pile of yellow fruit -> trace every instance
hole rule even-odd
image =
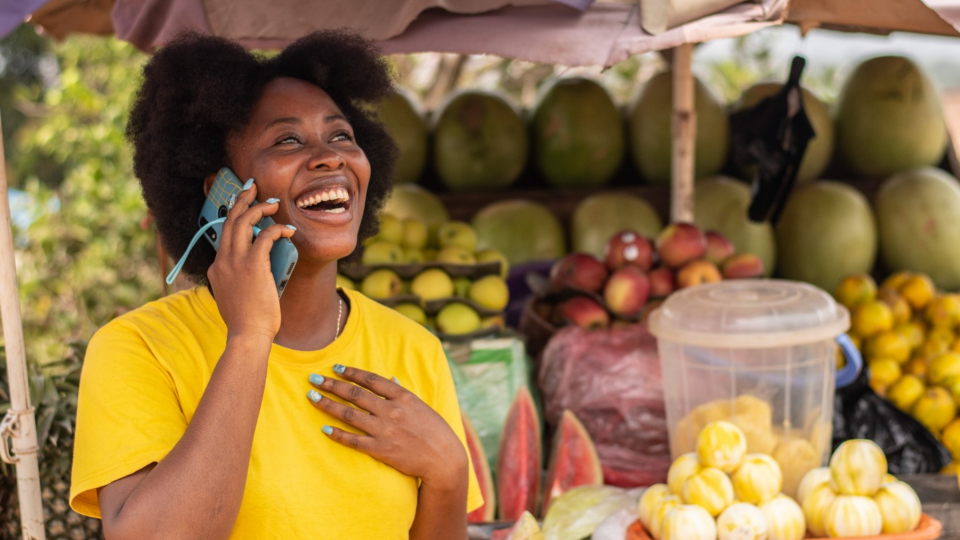
[[[508,264],[504,256],[495,250],[477,251],[477,236],[468,224],[456,221],[446,223],[431,232],[425,223],[414,219],[401,220],[386,214],[381,217],[381,227],[378,235],[366,243],[361,264],[379,268],[365,275],[358,285],[342,273],[337,276],[337,287],[353,290],[359,289],[364,295],[379,301],[397,300],[407,295],[413,300],[389,302],[394,309],[428,328],[452,335],[468,334],[483,329],[504,327],[503,317],[491,313],[504,311],[509,301],[509,291],[505,279],[508,272]],[[476,279],[465,277],[453,278],[442,265],[473,265],[490,262],[500,262],[500,275],[485,275]],[[424,268],[409,281],[404,281],[392,266],[431,263],[440,264]],[[443,307],[431,317],[425,310],[427,302],[446,300]],[[473,305],[459,300],[467,299],[487,314],[484,318]]]
[[[960,295],[938,292],[932,281],[926,275],[898,272],[883,281],[878,289],[873,279],[867,274],[850,275],[840,283],[833,296],[851,311],[852,321],[850,336],[861,352],[869,368],[870,384],[874,391],[885,397],[900,409],[912,415],[942,441],[950,451],[955,462],[960,461],[960,420],[956,417],[960,404]]]
[[[862,537],[910,532],[917,528],[921,518],[921,503],[915,491],[907,484],[887,473],[887,462],[882,450],[874,442],[867,440],[850,440],[842,444],[833,455],[828,468],[813,469],[803,478],[797,498],[801,505],[808,529],[816,537],[826,536],[831,538]]]
[[[771,456],[760,453],[748,453],[747,435],[730,421],[716,421],[707,425],[697,436],[696,451],[680,456],[669,469],[667,484],[658,484],[646,489],[638,504],[638,518],[645,528],[655,540],[802,540],[806,529],[804,511],[792,498],[782,493],[783,475],[779,464]]]

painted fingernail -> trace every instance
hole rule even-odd
[[[246,191],[250,189],[253,185],[254,184],[254,180],[255,179],[251,178],[247,180],[247,182],[242,186],[242,191]]]
[[[401,385],[400,381],[394,376],[392,379],[397,385]]]
[[[322,432],[327,435],[331,435],[333,431],[333,430],[330,426],[324,425],[322,429]]]
[[[310,374],[309,379],[309,380],[312,384],[319,385],[323,384],[323,383],[325,379],[323,376],[316,374]]]
[[[278,203],[280,200],[277,198],[270,198],[265,201],[266,203],[271,204]]]
[[[253,236],[256,237],[258,236],[262,229],[256,226],[253,226]]]
[[[292,230],[296,231],[299,230],[295,226],[290,224],[286,224],[286,227]]]
[[[310,390],[307,394],[308,399],[314,403],[318,403],[322,398],[322,395],[318,392],[314,390]]]
[[[235,193],[233,194],[232,194],[227,204],[228,209],[232,209],[235,205],[237,198],[237,194]]]
[[[341,375],[344,374],[346,367],[340,364],[335,364],[332,369],[334,372]]]

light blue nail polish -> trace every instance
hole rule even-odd
[[[292,230],[296,231],[299,230],[295,226],[290,224],[286,224],[286,227]]]
[[[251,178],[247,180],[247,182],[242,186],[242,191],[246,191],[250,189],[253,185],[254,184],[254,180],[255,179]]]
[[[271,204],[278,203],[280,200],[277,198],[270,198],[265,201],[266,203]]]
[[[322,399],[322,395],[318,392],[314,390],[310,390],[307,394],[308,399],[310,399],[313,403],[317,403]]]
[[[323,433],[327,435],[331,435],[333,431],[333,430],[330,426],[324,425],[322,429]]]
[[[253,236],[256,237],[258,236],[262,229],[256,226],[253,226]]]
[[[332,369],[334,372],[341,375],[344,374],[346,367],[340,364],[335,364]]]
[[[316,374],[310,374],[309,379],[310,383],[314,384],[315,385],[322,385],[325,379],[323,376]]]
[[[400,381],[394,376],[392,379],[397,385],[401,385]]]

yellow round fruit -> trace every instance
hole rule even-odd
[[[783,476],[783,492],[790,496],[795,496],[801,480],[811,470],[820,466],[822,455],[812,443],[805,439],[797,437],[786,438],[780,442],[773,453],[773,457],[780,466]]]
[[[878,504],[870,497],[855,495],[838,495],[828,509],[824,518],[825,533],[831,538],[854,537],[868,537],[880,534],[883,524],[882,516]]]
[[[937,357],[929,362],[927,370],[927,378],[930,384],[939,385],[943,383],[947,378],[954,376],[960,376],[960,353],[948,352]]]
[[[951,376],[943,381],[942,386],[950,393],[953,398],[956,405],[960,408],[960,376]]]
[[[441,269],[437,268],[434,268],[425,270],[416,276],[411,283],[411,292],[417,295],[424,301],[428,301],[451,297],[454,295],[454,287],[453,282],[449,275]]]
[[[915,274],[906,279],[898,289],[898,291],[910,305],[915,312],[918,312],[926,307],[932,300],[936,292],[934,284],[930,278],[921,274]]]
[[[891,330],[894,324],[893,314],[891,309],[885,303],[875,300],[862,303],[856,306],[853,311],[852,318],[852,331],[863,338],[869,338],[880,333]]]
[[[694,505],[683,505],[673,509],[664,517],[660,540],[717,540],[717,528],[714,519],[704,509]]]
[[[718,540],[768,540],[768,526],[767,519],[757,506],[742,501],[731,505],[722,512],[717,519],[716,525]]]
[[[762,454],[747,454],[739,467],[732,476],[732,482],[736,499],[751,504],[758,505],[771,499],[780,493],[783,485],[783,476],[779,465],[771,456]]]
[[[930,354],[928,355],[932,357],[934,353],[938,354],[947,352],[953,344],[957,337],[951,327],[937,326],[939,327],[930,327],[926,335],[926,340],[921,350]]]
[[[924,310],[924,318],[932,327],[952,327],[960,323],[960,299],[955,295],[941,295],[936,297],[928,304]]]
[[[869,384],[878,394],[884,394],[888,386],[899,380],[902,375],[900,364],[892,359],[884,358],[880,358],[869,361],[868,365],[869,373]]]
[[[881,484],[881,487],[886,484],[892,482],[897,482],[898,480],[895,476],[889,473],[887,473],[884,477],[884,478]]]
[[[788,496],[781,494],[762,504],[759,508],[766,520],[768,533],[767,540],[802,540],[806,531],[806,520],[802,509],[798,503]]]
[[[825,519],[827,512],[836,498],[836,495],[829,484],[822,484],[811,491],[801,505],[803,510],[808,529],[812,532],[814,536],[820,537],[825,535]]]
[[[839,303],[850,309],[863,302],[875,300],[877,293],[877,287],[875,282],[871,276],[863,273],[848,276],[843,279],[834,291],[834,296]]]
[[[906,337],[892,330],[888,331],[882,332],[866,340],[865,351],[866,357],[869,361],[878,358],[889,358],[899,363],[903,363],[909,360],[912,349],[910,342]]]
[[[474,332],[480,328],[480,317],[474,309],[467,305],[459,302],[448,304],[437,314],[436,319],[437,328],[444,333],[452,335],[465,335]]]
[[[689,477],[684,483],[682,493],[683,500],[687,504],[693,504],[704,508],[711,516],[716,517],[734,501],[734,490],[730,478],[720,469],[708,467]]]
[[[955,419],[945,427],[941,435],[941,441],[951,454],[954,461],[960,461],[960,419]]]
[[[905,374],[899,379],[887,388],[885,397],[899,409],[905,412],[909,412],[924,393],[926,387],[920,378],[911,374]]]
[[[715,467],[726,473],[732,473],[739,467],[747,450],[746,438],[742,430],[733,423],[725,421],[717,421],[709,424],[700,432],[697,442],[697,453],[701,463],[706,467]]]
[[[914,349],[922,345],[925,340],[926,334],[926,326],[920,321],[909,321],[904,323],[895,325],[894,331],[906,337],[912,349]]]
[[[905,375],[911,375],[915,377],[925,384],[927,373],[927,361],[921,357],[915,357],[902,366],[902,370]]]
[[[639,500],[637,510],[638,517],[642,525],[649,531],[651,528],[651,521],[655,507],[666,497],[670,495],[669,487],[665,484],[656,484],[645,489],[643,494]]]
[[[418,305],[411,303],[402,303],[393,307],[394,310],[404,315],[414,321],[422,325],[426,325],[427,319],[426,313],[424,312],[423,308]]]
[[[822,485],[829,485],[831,478],[831,473],[829,467],[819,467],[809,471],[802,479],[798,488],[796,498],[798,502],[802,504],[808,495],[816,488]]]
[[[648,530],[655,539],[661,539],[661,528],[664,522],[666,515],[672,510],[684,504],[679,496],[673,495],[669,495],[662,498],[660,502],[655,505],[650,518],[650,526]]]
[[[697,473],[703,468],[696,453],[691,452],[680,456],[672,463],[668,471],[667,482],[671,493],[678,495],[682,493],[683,485],[686,480],[691,476]]]
[[[913,274],[906,271],[901,271],[892,274],[882,281],[878,290],[885,291],[898,291],[900,288]]]
[[[492,276],[483,277],[473,282],[469,289],[468,295],[470,299],[485,308],[495,311],[501,311],[506,308],[509,301],[509,291],[506,282],[498,276]]]
[[[911,307],[907,301],[895,291],[883,291],[878,297],[878,299],[888,305],[892,310],[895,325],[906,323],[911,319],[912,313]]]
[[[907,484],[903,482],[892,482],[881,487],[874,497],[882,516],[882,533],[887,534],[895,534],[913,531],[919,523],[922,511],[921,502],[915,491]]]
[[[361,292],[367,297],[378,300],[388,299],[401,293],[402,289],[402,281],[396,273],[388,269],[380,269],[372,272],[363,278],[361,285]]]
[[[847,440],[837,448],[830,460],[831,479],[838,492],[845,495],[855,495],[872,496],[880,486],[884,476],[887,472],[887,460],[881,448],[872,441],[864,439]]]
[[[920,423],[936,434],[945,428],[956,416],[956,406],[950,393],[942,387],[929,387],[913,406],[911,413]]]

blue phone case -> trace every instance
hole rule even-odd
[[[216,179],[211,187],[201,211],[198,225],[202,227],[210,222],[226,216],[229,209],[230,200],[234,195],[238,197],[242,191],[242,183],[232,170],[223,167],[218,173]],[[298,251],[289,238],[281,238],[273,244],[270,254],[271,269],[279,295],[281,296],[298,260]],[[222,224],[217,223],[203,234],[216,250],[219,249]],[[270,217],[264,217],[257,225],[261,230],[276,224]]]

